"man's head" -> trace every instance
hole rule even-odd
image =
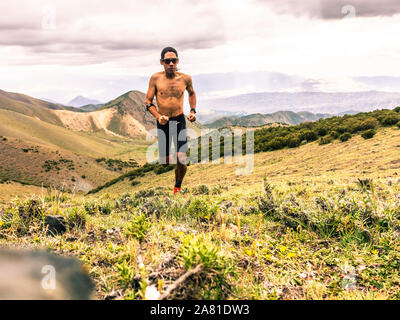
[[[172,74],[176,72],[177,70],[177,65],[179,62],[178,54],[176,50],[177,49],[175,49],[171,47],[167,47],[162,50],[161,55],[160,63],[164,66],[165,72],[168,74]]]

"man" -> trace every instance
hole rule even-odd
[[[177,51],[171,47],[167,47],[162,50],[161,55],[160,64],[164,66],[164,71],[153,74],[149,82],[149,88],[145,99],[146,108],[157,120],[158,143],[159,151],[160,163],[167,165],[173,160],[170,155],[171,141],[173,138],[175,147],[177,163],[175,169],[175,181],[174,194],[180,191],[183,179],[187,171],[186,160],[187,142],[185,117],[183,113],[184,92],[187,90],[189,95],[190,112],[187,119],[193,123],[196,119],[196,95],[193,89],[192,78],[188,75],[177,71],[177,66],[179,60]],[[158,111],[153,102],[154,96],[156,96]]]

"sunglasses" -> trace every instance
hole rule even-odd
[[[176,64],[178,60],[177,58],[174,58],[170,59],[162,59],[162,63],[163,62],[169,65],[172,61],[173,64]]]

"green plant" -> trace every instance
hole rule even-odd
[[[203,220],[209,220],[215,218],[217,212],[219,207],[215,202],[211,203],[203,199],[199,198],[195,198],[194,200],[189,201],[187,208],[186,207],[186,212],[189,216],[202,219]]]
[[[194,276],[193,283],[191,284],[192,290],[197,291],[197,295],[192,298],[211,299],[224,299],[230,290],[230,286],[228,282],[229,275],[233,275],[235,272],[235,267],[232,259],[222,251],[214,244],[210,241],[200,236],[186,236],[183,240],[179,248],[178,257],[179,261],[184,265],[187,270],[192,269],[201,264],[201,273]]]
[[[343,142],[347,141],[353,136],[350,133],[346,132],[342,134],[339,138],[340,141]]]
[[[369,130],[368,130],[362,133],[361,136],[365,139],[369,139],[373,137],[376,133],[376,131],[371,129]]]
[[[333,141],[333,137],[329,135],[325,136],[324,136],[319,139],[319,145],[323,145],[331,143]]]
[[[85,208],[74,207],[70,208],[66,211],[66,216],[68,224],[71,228],[81,228],[85,226],[87,219],[87,214]]]
[[[149,218],[147,217],[145,213],[140,213],[142,214],[137,214],[133,216],[128,225],[126,231],[126,235],[129,237],[133,237],[139,240],[142,243],[151,227],[151,223]]]
[[[208,187],[206,185],[202,184],[203,185],[200,185],[192,189],[192,194],[197,195],[203,195],[201,194],[207,195],[211,192],[210,191]]]

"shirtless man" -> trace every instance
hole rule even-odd
[[[193,89],[192,78],[188,75],[177,71],[177,65],[179,62],[177,51],[171,47],[167,47],[162,50],[160,63],[164,66],[164,71],[153,74],[149,82],[149,87],[145,101],[147,110],[157,119],[158,140],[160,163],[167,165],[172,161],[172,157],[170,156],[171,140],[174,140],[177,162],[175,169],[175,181],[174,194],[180,191],[182,182],[187,170],[186,161],[187,142],[185,117],[183,113],[184,92],[187,90],[189,95],[190,112],[187,119],[193,123],[196,119],[196,95]],[[153,102],[154,96],[156,96],[158,111]]]

